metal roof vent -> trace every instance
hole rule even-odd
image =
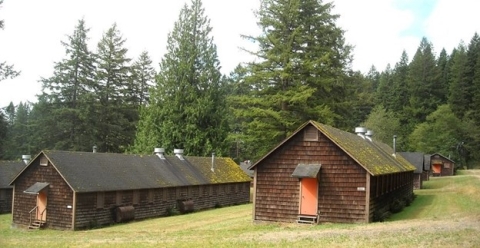
[[[364,139],[365,139],[365,135],[367,131],[367,129],[363,127],[357,127],[356,126],[355,131],[356,134]]]
[[[165,154],[165,149],[163,148],[154,148],[154,154],[158,156],[161,159],[165,159],[164,152]]]
[[[211,171],[214,172],[215,168],[214,170],[215,166],[215,154],[216,153],[212,152],[212,158]]]
[[[92,152],[95,153],[97,152],[97,147],[95,144],[92,148]]]
[[[182,149],[174,149],[174,153],[176,157],[177,156],[180,160],[184,160],[183,155],[184,150]]]
[[[28,164],[31,158],[31,155],[22,155],[22,159],[25,164]]]
[[[365,138],[370,141],[372,141],[373,131],[371,130],[367,130],[367,132],[365,134]]]
[[[397,135],[393,135],[393,152],[392,156],[396,157],[396,141]]]

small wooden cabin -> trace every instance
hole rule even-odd
[[[34,228],[42,226],[54,229],[68,229],[73,230],[89,228],[121,222],[168,215],[174,211],[187,212],[223,206],[249,203],[250,179],[232,159],[219,157],[202,157],[184,156],[182,149],[176,149],[176,155],[166,156],[163,149],[156,149],[156,155],[137,155],[57,151],[41,151],[10,183],[14,185],[13,226]]]
[[[13,187],[9,184],[13,179],[26,165],[23,161],[0,161],[0,214],[7,213],[11,213],[12,207]]]
[[[400,156],[396,156],[390,147],[365,136],[362,130],[358,135],[340,130],[314,121],[308,121],[298,128],[295,132],[262,158],[251,166],[254,171],[254,193],[253,220],[258,221],[265,221],[311,223],[329,222],[346,223],[370,222],[384,219],[390,212],[396,203],[411,201],[413,194],[413,173],[416,168]]]
[[[430,163],[432,172],[432,176],[436,177],[447,176],[453,176],[455,171],[455,162],[448,158],[438,153],[437,153],[430,155]]]
[[[423,186],[423,181],[428,181],[429,177],[430,169],[430,159],[426,159],[428,156],[420,152],[400,152],[398,153],[402,156],[413,165],[417,168],[415,169],[414,174],[414,189],[421,189]]]

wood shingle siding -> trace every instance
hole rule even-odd
[[[390,212],[390,203],[398,198],[402,199],[413,195],[413,172],[415,168],[402,157],[395,157],[391,148],[379,142],[366,140],[357,135],[345,132],[316,122],[311,121],[306,123],[265,156],[249,168],[254,170],[255,181],[253,219],[257,221],[270,221],[287,222],[302,221],[309,218],[317,222],[355,223],[360,222],[370,222]],[[292,177],[292,174],[299,165],[304,170],[307,165],[320,167],[317,177],[318,197],[315,203],[318,207],[316,214],[303,214],[301,205],[306,204],[305,197],[301,192],[302,178]]]

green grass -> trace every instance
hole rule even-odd
[[[11,228],[11,214],[0,215],[0,247],[273,247],[310,247],[314,246],[327,247],[478,247],[480,243],[480,190],[480,171],[462,171],[455,177],[433,178],[425,184],[425,189],[415,191],[417,197],[413,203],[403,211],[394,215],[386,222],[366,224],[337,224],[303,225],[280,223],[253,223],[251,215],[252,205],[250,204],[222,208],[182,215],[134,222],[97,229],[82,231],[67,231],[45,230],[30,231]]]

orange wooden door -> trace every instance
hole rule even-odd
[[[317,215],[318,201],[318,182],[316,178],[302,178],[301,181],[301,186],[300,209],[300,214],[305,215]]]
[[[37,219],[40,220],[46,221],[46,217],[47,211],[46,212],[47,204],[47,191],[40,191],[37,195]]]

